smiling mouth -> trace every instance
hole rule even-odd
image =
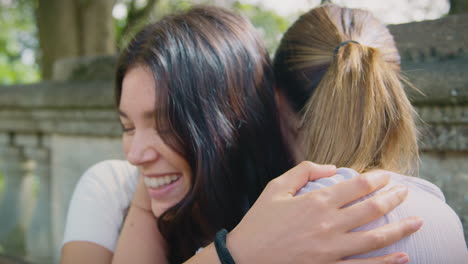
[[[182,175],[178,175],[174,174],[172,175],[168,175],[160,177],[144,177],[144,182],[147,187],[153,189],[162,187],[170,184],[178,180],[181,176]]]

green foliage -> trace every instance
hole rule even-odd
[[[235,1],[231,9],[240,13],[249,19],[260,32],[271,55],[274,52],[284,31],[287,29],[290,24],[289,20],[279,15],[273,11],[265,9],[257,5],[245,4]],[[155,21],[167,14],[188,9],[193,5],[193,1],[187,0],[159,0],[151,11],[149,16],[143,19],[139,19],[138,21],[128,21],[131,20],[128,16],[121,19],[115,19],[118,42],[120,47],[123,47],[133,35],[147,23],[151,21]],[[134,25],[131,31],[124,35],[122,34],[127,23]],[[121,0],[118,2],[127,5],[127,10],[130,10],[132,0]],[[196,1],[199,3],[210,4],[214,1],[206,0],[204,1]]]
[[[233,8],[235,10],[246,16],[259,31],[271,56],[273,56],[274,52],[276,49],[283,34],[290,25],[290,21],[286,18],[279,15],[275,12],[270,10],[264,9],[260,6],[248,4],[243,4],[239,2],[235,2]]]
[[[24,237],[25,237],[23,228],[19,225],[18,224],[15,228],[8,233],[6,237],[0,246],[1,250],[8,253],[8,255],[17,256],[24,256],[26,255],[26,251]]]
[[[179,0],[167,1],[168,0],[164,1],[166,6],[166,12],[170,12],[187,10],[188,9],[192,6],[192,2],[187,0]]]
[[[37,0],[0,0],[0,85],[8,84],[36,82],[40,80],[40,67],[36,59],[40,53],[35,14],[37,6]],[[122,47],[126,45],[131,37],[146,24],[151,21],[155,21],[165,15],[174,12],[188,9],[193,5],[193,1],[187,0],[155,0],[153,5],[148,4],[154,1],[148,0],[144,1],[134,0],[117,0],[117,4],[124,4],[129,11],[134,4],[134,11],[145,14],[141,16],[128,16],[118,19],[114,19],[118,46]],[[274,52],[282,34],[286,30],[290,23],[287,19],[270,10],[264,9],[259,6],[235,2],[231,8],[249,18],[261,34],[270,53]],[[197,3],[213,4],[213,0],[197,1]],[[144,10],[149,12],[139,12]]]
[[[39,69],[38,65],[35,61],[35,54],[38,48],[37,34],[37,30],[35,25],[34,16],[35,1],[27,0],[0,0],[0,84],[27,83],[34,82],[39,80]]]
[[[118,0],[117,3],[126,5],[127,12],[132,12],[132,5],[134,5],[133,12],[143,14],[145,15],[133,15],[129,13],[125,17],[118,19],[114,19],[117,41],[119,48],[125,47],[132,37],[146,24],[156,21],[166,15],[178,11],[186,10],[192,6],[192,1],[188,0],[156,0],[154,6],[149,6],[150,1]],[[148,12],[140,12],[144,10],[149,8]],[[140,6],[136,4],[140,2]]]

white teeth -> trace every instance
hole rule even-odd
[[[167,176],[159,177],[144,177],[144,182],[147,187],[152,188],[157,188],[162,186],[167,185],[177,180],[182,176],[179,175],[165,175]]]

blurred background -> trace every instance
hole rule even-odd
[[[74,187],[81,174],[90,166],[101,160],[115,158],[123,158],[120,143],[120,128],[113,108],[112,83],[116,54],[142,26],[169,13],[186,9],[195,4],[212,4],[222,6],[240,13],[249,18],[262,35],[269,51],[273,54],[282,34],[300,14],[326,1],[310,0],[56,0],[0,0],[0,263],[55,263],[58,259],[68,203]],[[425,94],[410,93],[410,97],[421,118],[421,163],[420,176],[433,182],[444,191],[447,201],[460,216],[465,227],[465,238],[468,224],[468,75],[468,0],[332,0],[336,4],[369,10],[390,27],[402,56],[402,67],[407,76]]]
[[[168,13],[189,8],[193,4],[201,3],[216,4],[235,10],[247,16],[262,33],[270,51],[274,50],[279,39],[290,23],[301,13],[319,4],[320,0],[292,0],[288,1],[274,0],[152,0],[78,0],[0,0],[0,84],[28,83],[52,79],[52,68],[55,61],[65,58],[103,54],[115,54],[140,27],[149,21],[154,21]],[[385,23],[394,24],[440,18],[448,14],[463,11],[466,6],[466,0],[401,0],[387,1],[365,0],[335,0],[334,3],[370,10]]]

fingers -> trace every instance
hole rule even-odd
[[[392,253],[394,254],[390,254],[382,256],[365,259],[354,259],[344,260],[340,262],[337,263],[342,264],[404,264],[409,262],[409,257],[407,254],[403,253]]]
[[[275,189],[283,194],[294,196],[298,190],[302,188],[308,181],[312,181],[321,178],[326,177],[330,177],[336,173],[336,166],[332,165],[321,165],[308,161],[304,161],[277,178],[271,181],[269,185],[273,185]]]
[[[401,185],[400,186],[396,186],[384,192],[378,194],[370,198],[343,209],[341,211],[342,215],[340,219],[343,219],[342,226],[347,232],[357,227],[368,223],[384,215],[392,210],[404,201],[408,193],[408,187]]]
[[[389,175],[384,171],[375,171],[371,172],[368,172],[330,187],[311,192],[305,195],[315,195],[314,193],[318,192],[327,199],[329,205],[336,208],[340,208],[347,204],[375,191],[385,186],[389,181]]]
[[[344,255],[350,256],[365,253],[385,247],[398,241],[405,237],[410,235],[420,229],[424,222],[418,217],[410,217],[395,223],[388,224],[378,228],[368,231],[354,232],[350,232],[343,247],[343,251]],[[352,247],[348,245],[353,245]]]

